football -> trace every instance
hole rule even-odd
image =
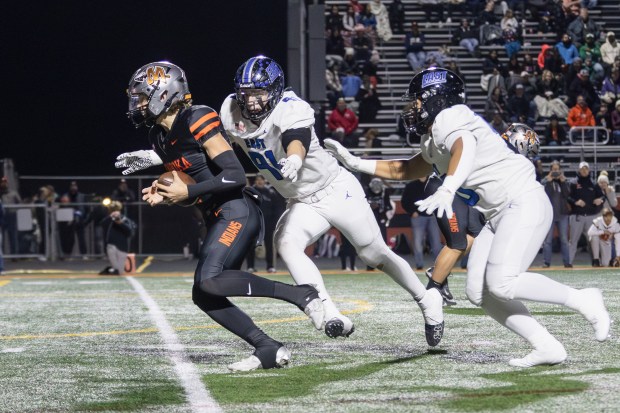
[[[166,186],[170,186],[174,179],[173,175],[171,171],[167,171],[158,177],[158,183]],[[182,182],[187,185],[196,184],[195,180],[189,175],[183,172],[177,171],[178,176]],[[181,202],[177,203],[177,205],[186,206],[192,206],[197,202],[198,198],[188,199]]]

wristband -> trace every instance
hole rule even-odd
[[[357,166],[358,171],[371,175],[375,175],[377,162],[376,160],[362,159],[360,159],[360,161],[358,167]]]

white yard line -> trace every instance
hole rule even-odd
[[[181,382],[184,389],[193,412],[208,413],[222,412],[222,410],[216,401],[213,399],[201,380],[200,375],[194,365],[189,361],[184,347],[171,325],[158,305],[139,282],[133,277],[127,275],[126,279],[132,286],[147,307],[152,320],[156,325],[169,353],[169,357],[173,363],[175,371]]]

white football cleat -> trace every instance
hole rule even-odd
[[[563,345],[558,340],[551,336],[551,337],[523,358],[517,359],[511,359],[509,362],[509,366],[527,368],[541,365],[552,365],[559,364],[565,361],[567,357],[566,351]]]
[[[602,342],[606,341],[610,335],[610,331],[611,321],[610,316],[605,306],[601,290],[594,288],[587,288],[579,291],[583,298],[582,304],[579,311],[591,324],[595,332],[595,337],[597,341]]]
[[[433,347],[439,344],[443,336],[444,328],[443,305],[443,298],[440,292],[436,288],[427,289],[423,298],[418,302],[423,314],[425,322],[425,335],[428,345]]]
[[[235,363],[233,363],[227,366],[229,370],[234,371],[251,371],[263,368],[261,361],[254,355],[252,355],[247,358]],[[291,353],[285,346],[281,346],[278,350],[276,354],[276,368],[280,368],[283,367],[289,363],[291,357]]]
[[[312,299],[304,309],[304,313],[311,319],[312,323],[317,330],[323,329],[324,325],[325,312],[322,300],[320,298]]]

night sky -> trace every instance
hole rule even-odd
[[[60,1],[23,2],[8,2],[3,9],[1,60],[8,73],[3,73],[3,128],[0,147],[0,158],[12,158],[19,175],[118,175],[119,171],[113,166],[116,155],[126,151],[146,148],[146,128],[135,129],[126,117],[127,103],[125,92],[130,77],[141,65],[158,60],[168,60],[185,69],[194,103],[208,105],[219,111],[222,101],[233,90],[233,76],[238,66],[253,55],[264,54],[273,57],[286,69],[286,0],[227,0],[163,1],[157,0]]]

